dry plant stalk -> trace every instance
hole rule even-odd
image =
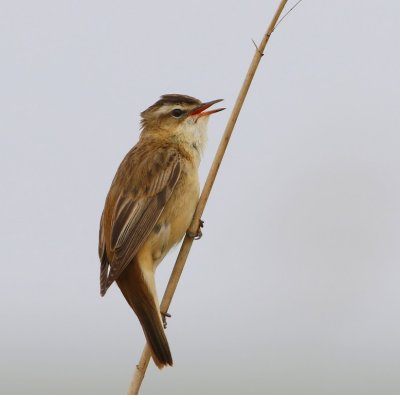
[[[244,101],[266,46],[272,33],[288,0],[282,0],[279,5],[259,46],[257,48],[234,106],[215,156],[196,208],[193,219],[188,231],[194,234],[197,232],[200,220],[204,210],[213,185],[225,152]],[[160,307],[160,311],[167,312],[176,289],[185,264],[193,242],[193,238],[186,235],[181,246],[178,256],[164,294]],[[148,345],[146,343],[139,362],[136,366],[132,380],[129,387],[127,395],[138,395],[151,355]]]

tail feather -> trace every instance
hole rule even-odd
[[[155,363],[160,369],[167,365],[172,366],[173,362],[169,346],[164,330],[158,305],[154,296],[145,281],[141,270],[137,262],[133,260],[125,269],[116,281],[124,296],[138,317],[144,332],[147,341],[150,347],[153,359]]]

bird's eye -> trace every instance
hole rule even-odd
[[[178,109],[174,109],[171,113],[173,117],[178,118],[182,116],[184,112],[183,110],[176,108]]]

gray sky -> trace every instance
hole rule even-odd
[[[167,332],[176,366],[160,372],[151,364],[143,385],[143,394],[272,394],[277,395],[400,394],[400,339],[400,202],[400,112],[399,1],[304,1],[274,33],[246,101],[204,215],[204,239],[195,243],[170,311],[172,315]],[[259,42],[279,1],[172,1],[166,2],[40,1],[4,1],[0,14],[0,49],[2,54],[0,80],[1,142],[0,146],[2,191],[0,210],[3,284],[0,290],[1,335],[0,342],[0,393],[9,395],[124,394],[145,341],[138,322],[115,285],[103,299],[99,297],[97,243],[99,219],[108,188],[118,165],[139,134],[139,113],[165,93],[184,93],[206,100],[224,98],[228,110],[210,119],[208,149],[200,168],[203,181],[254,51],[251,39]],[[157,282],[161,294],[178,249],[159,268]]]

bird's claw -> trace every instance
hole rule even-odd
[[[204,221],[200,219],[199,222],[199,226],[197,232],[190,232],[188,229],[187,233],[188,237],[195,239],[193,240],[197,240],[201,239],[202,235],[201,227],[202,229],[204,226]]]
[[[159,312],[161,313],[164,330],[165,329],[167,328],[167,324],[166,317],[171,318],[171,314],[170,314],[166,312]]]

